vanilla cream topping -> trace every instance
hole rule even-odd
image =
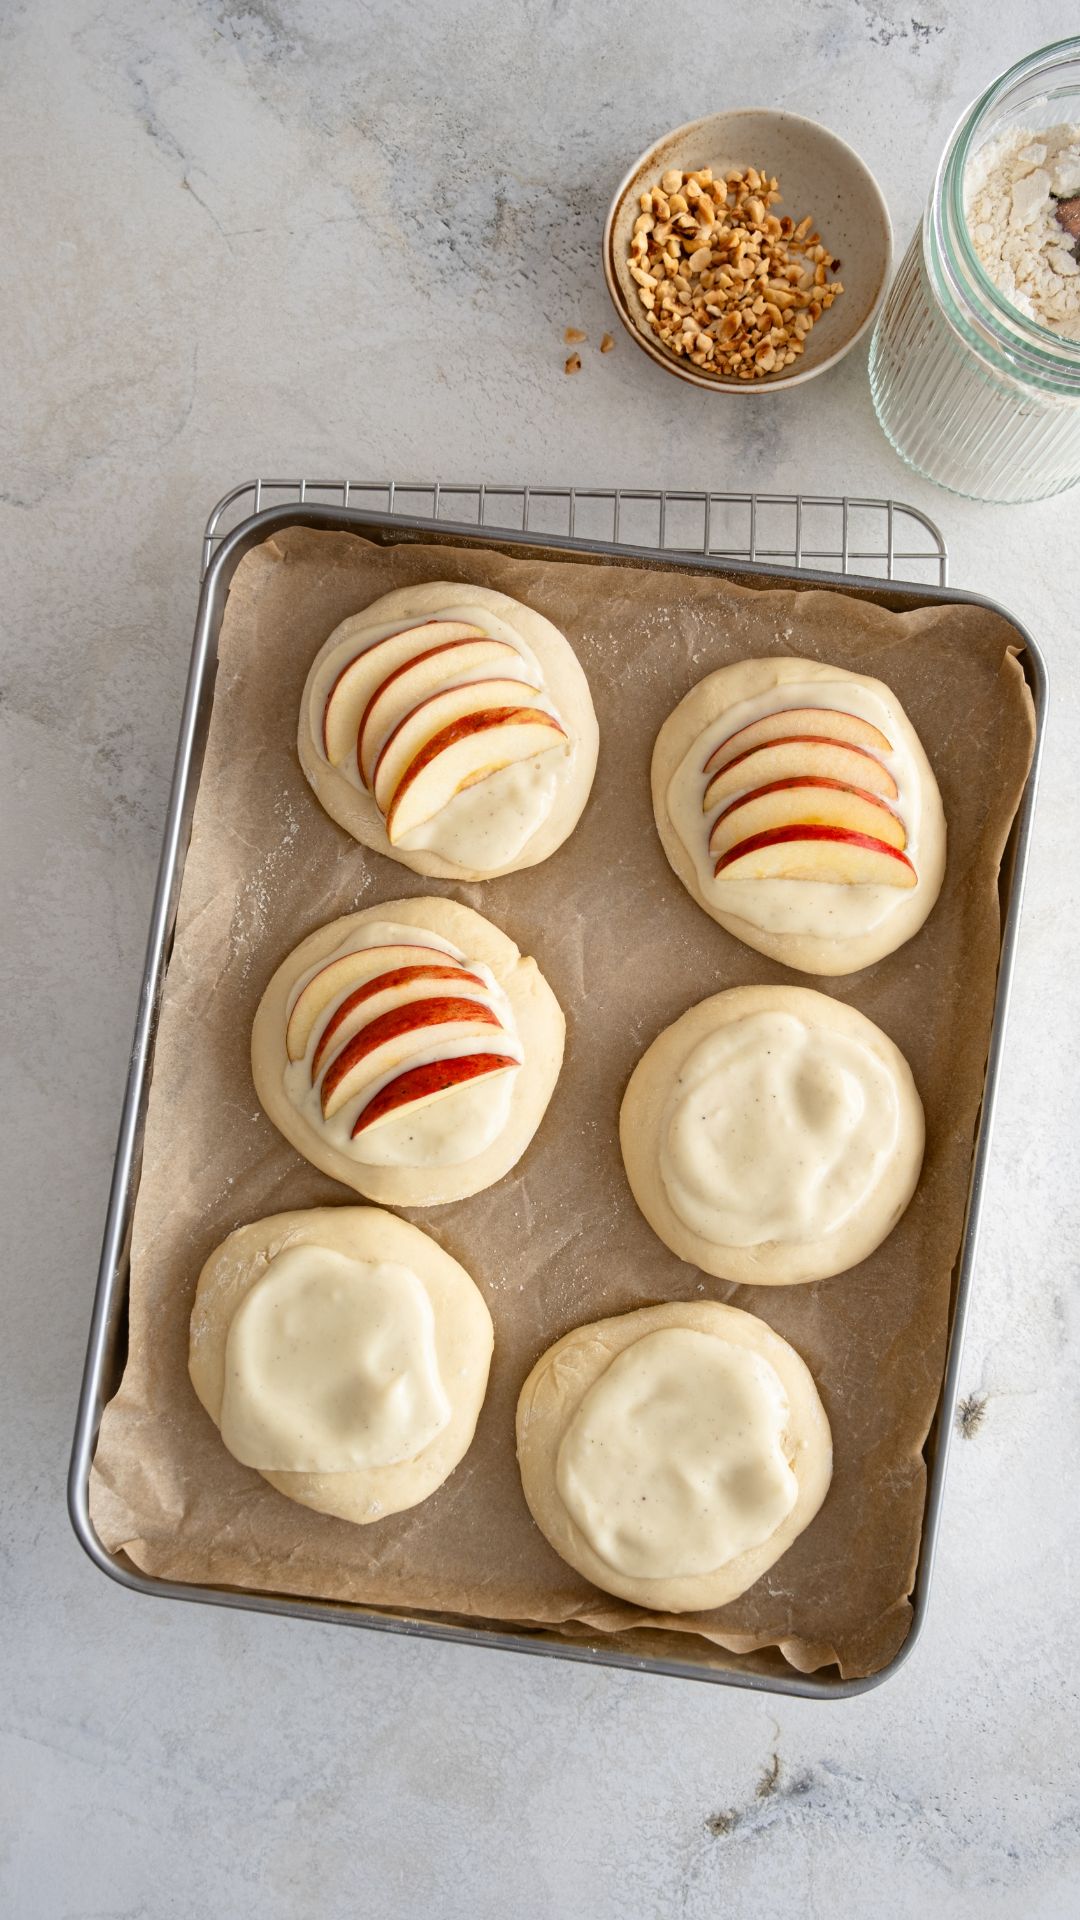
[[[405,1062],[369,1080],[359,1094],[325,1119],[320,1100],[320,1079],[312,1080],[312,1061],[319,1039],[329,1020],[353,990],[347,985],[323,1010],[315,1022],[302,1060],[286,1061],[282,1080],[289,1102],[338,1150],[366,1166],[457,1166],[476,1157],[500,1135],[507,1123],[515,1078],[513,1070],[459,1085],[397,1116],[390,1116],[351,1138],[351,1130],[362,1107],[402,1071],[480,1052],[500,1054],[522,1061],[523,1051],[509,999],[486,964],[471,960],[443,938],[417,925],[375,921],[365,923],[298,978],[289,1003],[290,1012],[306,984],[336,959],[374,947],[421,946],[437,948],[483,981],[482,989],[463,982],[462,998],[484,998],[498,1017],[501,1026],[486,1028],[483,1037],[442,1038],[434,1026],[430,1046],[418,1045]],[[331,1045],[326,1064],[337,1050]]]
[[[897,1147],[902,1120],[898,1090],[886,1066],[866,1045],[830,1028],[809,1026],[789,1012],[759,1012],[721,1026],[690,1052],[669,1095],[660,1128],[660,1174],[670,1205],[683,1224],[714,1246],[749,1247],[769,1242],[804,1243],[820,1240],[840,1228],[874,1191]]]
[[[618,1354],[585,1394],[559,1445],[555,1484],[565,1508],[595,1553],[623,1576],[657,1580],[709,1574],[772,1537],[794,1506],[799,1486],[784,1449],[790,1407],[776,1369],[757,1353],[710,1334],[684,1327],[648,1333]]]
[[[559,720],[569,736],[566,744],[532,759],[503,767],[455,795],[441,810],[398,841],[403,851],[429,851],[446,860],[482,872],[495,871],[517,857],[550,814],[560,785],[574,760],[573,730],[546,695],[536,704]],[[490,678],[495,673],[544,689],[544,676],[537,658],[513,625],[487,607],[472,606],[466,601],[427,611],[405,620],[352,625],[349,637],[324,660],[311,686],[309,710],[312,734],[321,747],[322,717],[329,692],[346,664],[385,638],[434,621],[461,621],[514,648],[519,661],[457,673],[448,668],[448,684],[461,685]],[[335,769],[358,791],[366,792],[355,755]]]
[[[452,1411],[439,1374],[432,1303],[422,1282],[407,1266],[357,1260],[307,1242],[278,1252],[241,1301],[228,1329],[220,1427],[225,1444],[238,1460],[262,1471],[337,1473],[415,1459],[448,1424]]]
[[[508,864],[521,852],[553,807],[566,755],[557,751],[506,766],[454,796],[432,819],[403,836],[398,845],[408,851],[427,850],[464,866],[490,871]]]
[[[914,890],[887,886],[784,879],[715,879],[715,861],[707,849],[711,828],[718,815],[751,787],[729,792],[707,813],[701,808],[706,784],[704,766],[715,748],[743,728],[770,714],[802,708],[825,708],[854,714],[878,728],[894,744],[892,753],[876,755],[896,780],[899,798],[892,805],[903,821],[907,836],[905,852],[918,874],[921,786],[916,769],[904,747],[889,705],[875,690],[854,680],[786,682],[728,708],[695,742],[674,773],[667,792],[668,811],[675,830],[694,863],[701,891],[718,909],[771,933],[808,934],[841,939],[864,933],[881,924]]]

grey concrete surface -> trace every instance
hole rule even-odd
[[[651,368],[626,343],[565,379],[562,328],[609,326],[597,236],[612,185],[651,136],[722,104],[783,104],[821,119],[851,140],[881,178],[901,246],[913,227],[945,136],[966,101],[1014,58],[1068,30],[1058,6],[915,0],[774,0],[769,8],[432,0],[9,0],[0,18],[0,148],[3,154],[2,779],[4,1154],[3,1470],[0,1474],[0,1911],[16,1920],[345,1920],[786,1916],[1064,1917],[1080,1898],[1076,1612],[1078,1092],[1076,741],[1080,726],[1076,579],[1080,494],[1023,510],[976,507],[923,486],[893,456],[872,418],[863,353],[788,398],[712,404]],[[212,501],[249,474],[335,472],[890,493],[924,506],[946,529],[955,583],[1002,597],[1042,639],[1055,683],[1051,733],[963,1384],[984,1414],[954,1450],[932,1609],[922,1644],[895,1680],[855,1703],[825,1706],[145,1601],[111,1586],[82,1556],[64,1517],[63,1480],[193,614],[200,528]]]

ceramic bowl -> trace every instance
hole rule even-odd
[[[669,374],[710,391],[762,394],[803,384],[837,363],[869,330],[887,290],[892,248],[891,225],[883,196],[870,170],[841,138],[809,119],[781,111],[744,109],[713,115],[684,125],[655,142],[632,166],[614,196],[603,233],[603,265],[608,288],[620,319],[639,347]],[[629,244],[642,190],[655,186],[667,170],[691,171],[698,166],[710,166],[715,174],[750,165],[778,180],[783,198],[772,210],[799,221],[808,213],[839,266],[844,292],[810,330],[802,356],[780,371],[752,382],[707,372],[670,352],[654,338],[629,271]]]

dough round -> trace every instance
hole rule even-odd
[[[518,1162],[539,1126],[558,1079],[564,1047],[565,1021],[554,994],[532,958],[524,958],[511,940],[483,916],[456,902],[432,896],[390,901],[332,922],[310,935],[277,968],[259,1004],[252,1031],[252,1071],[257,1094],[266,1113],[286,1139],[312,1164],[375,1202],[398,1206],[438,1205],[468,1197],[496,1183]],[[319,1120],[297,1106],[286,1090],[288,1013],[301,978],[358,937],[361,945],[372,938],[368,930],[374,923],[417,929],[418,941],[427,932],[487,969],[510,1005],[523,1064],[512,1075],[504,1122],[496,1136],[472,1157],[450,1164],[370,1164],[334,1143]],[[465,1088],[434,1103],[444,1121],[455,1121],[471,1091]]]
[[[673,870],[704,911],[746,945],[797,970],[824,976],[847,974],[866,967],[902,945],[919,930],[938,898],[945,870],[946,824],[936,780],[919,738],[892,691],[881,681],[808,659],[771,657],[738,662],[709,674],[687,694],[664,723],[657,738],[652,761],[652,795],[658,833]],[[679,812],[680,770],[688,766],[696,779],[701,770],[687,758],[700,748],[702,769],[711,747],[724,736],[727,715],[733,731],[757,717],[754,706],[773,712],[768,696],[776,689],[779,708],[819,703],[838,708],[857,701],[871,720],[875,715],[896,751],[889,762],[898,773],[901,792],[898,809],[913,835],[910,852],[919,879],[913,888],[866,885],[828,885],[803,879],[716,881],[707,851],[708,816],[697,812],[697,796],[685,815],[694,846],[680,832],[672,808]],[[761,925],[748,916],[762,909],[764,888],[770,902]]]
[[[276,1489],[300,1504],[363,1525],[414,1506],[430,1496],[448,1477],[469,1449],[486,1391],[493,1342],[492,1321],[485,1302],[469,1274],[420,1229],[376,1208],[350,1206],[294,1211],[267,1217],[237,1229],[213,1251],[200,1273],[190,1324],[189,1372],[199,1400],[220,1430],[226,1389],[226,1354],[230,1328],[242,1303],[278,1257],[296,1248],[311,1247],[353,1261],[394,1264],[408,1269],[422,1285],[432,1308],[438,1370],[450,1413],[440,1431],[414,1458],[342,1472],[257,1471]]]
[[[680,1258],[723,1280],[752,1285],[791,1285],[823,1279],[856,1266],[881,1244],[899,1220],[914,1193],[922,1163],[925,1132],[922,1105],[907,1062],[893,1042],[862,1013],[813,990],[786,986],[754,986],[728,990],[695,1005],[656,1038],[631,1075],[620,1113],[620,1140],[627,1177],[638,1206],[658,1236]],[[736,1220],[737,1230],[713,1239],[710,1220]],[[707,1078],[713,1085],[707,1109],[698,1110]]]
[[[829,1488],[832,1466],[831,1431],[811,1374],[797,1353],[758,1317],[716,1302],[701,1301],[649,1307],[575,1329],[550,1348],[536,1364],[522,1388],[517,1409],[517,1450],[523,1488],[533,1519],[558,1554],[597,1587],[648,1608],[668,1613],[719,1607],[746,1591],[773,1565],[815,1517]],[[583,1402],[617,1360],[637,1344],[669,1330],[682,1330],[723,1343],[724,1357],[738,1370],[743,1355],[749,1372],[766,1377],[786,1404],[778,1435],[784,1479],[792,1480],[788,1509],[777,1522],[766,1513],[758,1541],[707,1571],[674,1571],[647,1577],[619,1569],[603,1557],[569,1510],[560,1491],[566,1436],[573,1445]],[[746,1474],[747,1460],[732,1456],[732,1435],[720,1440],[702,1435],[703,1455],[679,1473],[676,1451],[673,1473],[648,1479],[650,1499],[669,1491],[679,1500],[677,1509],[657,1514],[658,1526],[673,1529],[683,1564],[695,1560],[694,1507],[724,1473]],[[631,1418],[609,1434],[626,1461],[624,1480],[632,1522],[639,1517],[632,1505],[655,1458],[643,1457],[639,1417],[653,1411],[639,1393]],[[769,1467],[768,1456],[752,1445],[749,1472]]]
[[[439,581],[393,590],[337,627],[313,661],[301,699],[297,749],[303,771],[325,811],[357,841],[427,877],[476,882],[537,865],[554,853],[571,834],[588,800],[595,772],[600,737],[587,680],[567,638],[545,617],[502,592],[469,584]],[[326,759],[322,746],[322,725],[327,695],[354,641],[357,652],[369,631],[418,624],[423,618],[463,619],[497,637],[519,639],[541,668],[545,693],[572,742],[572,754],[559,773],[551,809],[512,859],[483,868],[463,865],[432,850],[391,845],[376,800]]]

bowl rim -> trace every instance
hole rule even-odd
[[[658,136],[630,165],[616,189],[608,209],[602,236],[602,261],[606,285],[620,322],[638,346],[658,365],[681,379],[713,393],[752,395],[779,392],[807,382],[836,365],[870,330],[882,305],[890,283],[893,260],[893,229],[886,200],[874,173],[849,142],[822,123],[783,108],[746,106],[733,108],[691,120]],[[824,360],[773,380],[745,381],[707,373],[686,364],[652,341],[636,324],[627,306],[616,270],[613,247],[613,228],[632,184],[659,148],[718,121],[733,120],[746,115],[785,120],[823,135],[847,154],[863,177],[871,203],[876,206],[885,236],[885,256],[880,283],[873,301],[856,332]]]

